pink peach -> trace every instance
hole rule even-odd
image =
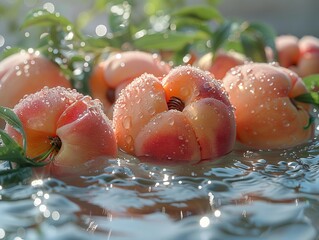
[[[61,86],[64,87],[71,87],[70,83],[62,74],[58,66],[43,56],[38,52],[30,53],[25,51],[21,51],[6,58],[0,62],[0,106],[8,107],[11,108],[17,104],[24,95],[36,92],[46,86],[51,87]],[[4,128],[4,122],[0,122],[0,128]]]
[[[26,134],[27,146],[27,156],[33,158],[47,151],[53,147],[54,151],[50,154],[53,159],[52,166],[55,172],[64,167],[78,167],[82,165],[86,162],[102,156],[109,156],[114,157],[117,153],[117,147],[114,132],[110,121],[103,112],[101,103],[97,100],[92,100],[89,96],[84,96],[76,91],[60,87],[50,88],[45,87],[41,90],[22,99],[13,109],[21,121]],[[8,124],[4,130],[22,146],[22,136],[13,128]]]
[[[202,159],[214,159],[226,154],[232,150],[235,139],[235,121],[232,107],[226,94],[218,82],[205,72],[195,67],[187,66],[179,66],[172,70],[161,80],[150,74],[144,74],[136,79],[123,90],[115,104],[113,124],[118,144],[121,149],[131,154],[141,157],[148,157],[153,160],[164,161],[198,162]]]
[[[99,63],[95,68],[89,82],[92,96],[101,100],[105,108],[107,115],[111,117],[113,109],[112,108],[113,104],[118,97],[120,91],[135,78],[144,73],[149,73],[154,75],[157,77],[162,77],[168,73],[170,69],[169,65],[161,60],[158,55],[140,51],[128,51],[126,52],[115,53],[109,56],[106,60]]]
[[[224,77],[223,82],[226,90],[229,94],[230,100],[236,109],[235,112],[237,128],[237,137],[238,141],[250,147],[258,149],[277,149],[293,147],[297,145],[305,142],[313,136],[314,125],[308,126],[310,115],[310,105],[297,102],[293,98],[299,95],[308,92],[301,78],[288,69],[281,67],[265,63],[251,63],[236,67]]]
[[[214,56],[212,53],[208,53],[201,57],[196,65],[197,66],[202,69],[206,71],[208,71],[216,78],[220,80],[221,80],[230,69],[236,66],[244,64],[247,60],[245,56],[241,54],[234,51],[227,51],[219,50]]]

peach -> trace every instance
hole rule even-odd
[[[26,153],[28,157],[33,158],[51,149],[50,157],[53,158],[52,167],[56,172],[65,167],[75,168],[81,166],[88,161],[95,159],[101,156],[116,156],[117,152],[117,146],[115,137],[111,122],[104,114],[100,101],[91,99],[91,97],[82,95],[75,90],[67,89],[62,87],[50,88],[45,87],[41,90],[22,99],[13,109],[21,121],[26,134],[27,148]],[[6,125],[5,131],[22,146],[22,136],[13,128],[10,125]]]
[[[114,107],[114,114],[113,123],[118,146],[124,151],[133,155],[161,162],[197,162],[203,159],[214,159],[226,154],[232,150],[235,140],[235,121],[232,107],[226,94],[220,83],[205,72],[196,67],[188,66],[178,66],[173,69],[161,80],[150,74],[144,74],[131,82],[127,87],[123,89]]]
[[[0,62],[0,106],[3,106],[11,108],[17,104],[24,95],[36,92],[46,86],[51,87],[61,86],[66,87],[71,87],[70,83],[62,74],[58,66],[37,52],[30,53],[25,51],[21,51],[6,58]],[[5,123],[1,120],[0,124],[0,128],[4,127]]]
[[[280,65],[286,68],[287,68],[293,65],[297,65],[299,58],[299,47],[298,43],[299,39],[295,36],[291,35],[280,35],[282,36],[278,36],[275,40],[276,49],[278,53],[278,61]]]
[[[301,77],[305,77],[306,76],[315,74],[319,74],[319,39],[315,37],[311,36],[303,36],[299,41],[300,57],[298,65],[298,71]]]
[[[158,77],[162,77],[168,73],[170,69],[170,66],[161,60],[157,55],[139,51],[128,51],[126,52],[116,53],[109,56],[106,60],[99,63],[95,68],[89,82],[92,96],[101,100],[108,116],[111,117],[113,111],[112,107],[120,92],[123,88],[135,78],[144,73],[150,73]]]
[[[297,37],[290,35],[281,35],[276,38],[276,46],[278,53],[278,63],[282,66],[290,69],[297,73],[300,77],[304,77],[315,74],[319,74],[319,39],[313,36],[305,36],[299,39]]]
[[[237,137],[238,141],[250,147],[258,149],[279,149],[292,147],[305,142],[313,136],[314,125],[308,126],[310,118],[310,105],[295,101],[294,97],[308,92],[301,78],[289,69],[266,63],[251,63],[234,68],[224,77],[223,82],[225,88],[229,95],[231,103],[235,106],[235,112],[237,128]]]
[[[244,64],[247,60],[245,56],[241,54],[234,51],[228,51],[219,50],[214,56],[213,53],[208,53],[201,57],[196,65],[197,66],[202,69],[206,71],[208,71],[216,78],[220,80],[221,80],[230,69],[236,66]]]

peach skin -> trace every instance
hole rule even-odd
[[[301,77],[303,77],[315,74],[319,74],[319,39],[315,37],[311,36],[303,36],[299,41],[300,57],[298,65],[298,72]]]
[[[278,61],[280,65],[286,68],[291,67],[289,66],[297,65],[299,60],[300,53],[299,52],[299,47],[298,43],[299,39],[295,36],[291,35],[283,35],[276,37],[275,41],[276,47],[276,49],[278,53]]]
[[[74,90],[67,89],[62,87],[50,88],[45,87],[41,90],[22,99],[13,109],[21,121],[26,133],[27,147],[27,156],[33,158],[51,149],[50,157],[53,158],[51,166],[55,174],[65,167],[76,168],[81,166],[88,161],[95,159],[101,156],[109,156],[114,157],[117,153],[117,146],[115,137],[111,122],[104,114],[100,101],[91,99],[91,97],[83,95]],[[10,125],[6,125],[5,131],[17,141],[22,146],[22,136],[13,128]]]
[[[99,63],[95,68],[89,81],[89,85],[91,90],[91,95],[95,98],[100,99],[104,106],[106,114],[110,117],[112,116],[113,104],[117,98],[121,90],[135,78],[144,73],[149,73],[154,75],[157,77],[162,77],[168,73],[170,69],[170,66],[161,60],[157,55],[139,51],[129,51],[112,54],[106,60]]]
[[[304,36],[299,39],[297,37],[290,35],[281,35],[276,38],[276,46],[278,53],[278,63],[282,66],[290,69],[297,73],[300,77],[304,77],[315,74],[319,74],[319,39],[313,36]]]
[[[21,51],[6,58],[0,62],[0,106],[8,107],[11,108],[15,106],[24,95],[36,92],[46,86],[49,87],[53,87],[60,86],[69,88],[71,85],[69,81],[63,76],[58,66],[44,57],[38,52],[30,53],[25,51]],[[3,128],[5,124],[3,121],[0,121],[0,127]]]
[[[161,80],[150,74],[144,74],[133,81],[123,90],[115,104],[113,122],[115,133],[119,147],[127,153],[159,162],[198,162],[203,159],[215,159],[228,153],[232,150],[235,139],[235,121],[232,107],[227,95],[218,81],[214,79],[207,73],[195,67],[187,66],[180,66],[173,69]]]
[[[301,78],[289,69],[266,63],[251,63],[234,68],[224,77],[223,82],[225,89],[229,94],[230,100],[236,109],[235,112],[237,128],[237,138],[239,142],[250,147],[258,149],[279,149],[292,147],[305,142],[313,136],[314,128],[313,124],[309,125],[311,105],[297,102],[293,98],[299,95],[308,92]]]
[[[229,70],[233,67],[244,64],[247,60],[245,56],[239,53],[232,51],[227,51],[219,50],[215,55],[215,56],[211,53],[206,54],[200,58],[196,65],[197,66],[203,70],[208,71],[217,79],[221,80]]]

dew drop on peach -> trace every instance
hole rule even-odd
[[[124,129],[128,129],[127,130],[131,128],[132,124],[131,119],[131,117],[127,116],[125,116],[123,120],[123,124],[122,122]]]

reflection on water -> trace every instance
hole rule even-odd
[[[19,184],[0,186],[0,239],[108,239],[120,240],[131,239],[235,239],[274,239],[307,240],[318,239],[319,229],[319,167],[318,140],[306,145],[291,150],[273,151],[248,151],[239,147],[229,155],[214,162],[204,162],[195,166],[159,166],[143,163],[124,155],[117,159],[105,160],[105,166],[101,169],[96,169],[85,175],[58,179],[50,177],[42,177],[39,171],[32,173]]]

